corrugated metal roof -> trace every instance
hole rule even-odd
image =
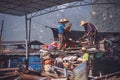
[[[81,1],[79,0],[0,0],[0,13],[2,13],[14,15],[20,16],[31,13],[41,10],[51,7],[64,4],[65,3],[67,3],[77,1]]]

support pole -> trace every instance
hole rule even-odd
[[[29,44],[31,40],[31,17],[29,20]]]
[[[1,46],[2,36],[3,30],[4,20],[2,20],[1,28],[0,33],[0,50],[2,47]]]
[[[29,23],[29,31],[28,29],[29,33],[28,36],[29,38],[28,43],[32,42],[31,41],[31,19],[32,18],[28,19]],[[28,48],[29,49],[30,49],[31,45],[29,43]],[[29,51],[28,52],[29,54]]]
[[[28,24],[27,19],[27,15],[25,15],[26,28],[26,41],[25,39],[26,43],[26,61],[25,59],[26,70],[28,70],[29,63],[29,59],[28,46]]]

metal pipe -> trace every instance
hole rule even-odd
[[[28,26],[27,19],[27,15],[25,15],[26,28],[26,58],[25,63],[27,71],[28,69],[29,64],[29,60],[28,47]]]

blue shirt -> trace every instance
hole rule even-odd
[[[61,23],[58,25],[58,34],[63,34],[64,33],[64,29],[65,25]]]

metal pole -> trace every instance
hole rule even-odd
[[[9,57],[8,62],[8,68],[10,68],[11,64],[11,59]]]
[[[27,21],[29,21],[29,30],[28,30],[29,32],[28,37],[29,37],[28,44],[29,42],[30,44],[31,34],[31,18]],[[29,44],[28,45],[28,49],[30,49],[31,45]],[[29,54],[29,51],[28,52]]]
[[[3,30],[4,20],[2,20],[2,22],[0,34],[0,50],[2,47],[1,46],[2,36]]]
[[[28,69],[29,64],[29,60],[28,47],[28,26],[27,19],[27,15],[25,15],[26,28],[26,58],[25,63],[27,71]]]
[[[29,41],[30,43],[31,35],[31,17],[29,20]]]

